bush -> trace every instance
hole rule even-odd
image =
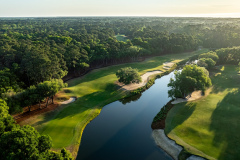
[[[217,52],[209,51],[211,52],[201,54],[199,55],[199,59],[204,58],[210,58],[214,61],[217,62],[219,58],[217,54],[215,53]]]
[[[202,58],[198,61],[197,65],[201,67],[204,67],[208,69],[213,68],[216,64],[216,63],[213,59],[209,58]]]

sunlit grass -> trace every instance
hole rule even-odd
[[[212,77],[213,87],[211,92],[208,96],[194,102],[182,103],[174,106],[167,116],[165,133],[171,138],[175,140],[191,153],[199,155],[209,159],[223,159],[227,160],[240,159],[240,134],[239,136],[240,128],[240,117],[239,119],[240,111],[240,77],[237,73],[237,66],[224,66]]]
[[[191,56],[195,54],[199,54],[208,51],[203,49],[202,51],[192,52],[190,53],[174,54],[156,57],[151,58],[143,62],[131,63],[113,66],[95,70],[82,77],[71,80],[68,83],[70,87],[63,89],[67,92],[62,92],[60,96],[64,96],[65,95],[69,97],[73,96],[78,97],[77,101],[73,103],[68,105],[62,109],[54,112],[45,116],[40,116],[32,121],[27,123],[36,127],[43,134],[47,134],[51,136],[53,141],[53,147],[56,149],[66,147],[72,151],[75,156],[80,143],[82,132],[86,125],[100,113],[102,107],[109,103],[117,100],[125,96],[127,93],[119,89],[119,87],[114,83],[118,80],[115,74],[117,70],[124,67],[128,67],[137,68],[140,74],[144,74],[148,71],[157,70],[163,70],[163,63],[172,61],[174,62],[178,62]]]

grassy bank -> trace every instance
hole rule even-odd
[[[224,66],[217,71],[213,72],[212,80],[213,86],[210,94],[202,99],[191,102],[178,104],[173,107],[168,114],[166,121],[165,133],[171,138],[184,147],[190,153],[202,156],[209,159],[229,160],[240,159],[240,122],[239,114],[240,116],[240,75],[238,75],[237,66]]]
[[[195,54],[199,54],[207,51],[208,50],[203,50],[195,52],[178,54],[174,54],[156,57],[151,58],[143,62],[125,64],[108,67],[96,70],[93,71],[83,77],[78,78],[68,81],[69,87],[64,89],[60,96],[70,96],[78,97],[77,101],[64,107],[49,114],[43,115],[29,121],[27,123],[35,127],[43,134],[47,134],[51,136],[53,140],[53,147],[56,149],[64,147],[71,150],[74,155],[76,154],[80,143],[82,132],[86,125],[100,113],[102,107],[109,103],[125,97],[128,93],[119,89],[119,87],[114,83],[117,81],[117,77],[114,75],[119,68],[126,67],[138,68],[140,74],[144,74],[148,71],[158,70],[167,71],[163,69],[163,63],[171,61],[176,62],[176,63],[185,59]]]

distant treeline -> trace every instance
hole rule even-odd
[[[222,19],[200,18],[102,18],[96,18],[2,18],[0,21],[0,72],[1,96],[6,95],[5,93],[16,93],[23,92],[31,86],[37,87],[38,84],[55,79],[61,79],[69,73],[76,75],[80,75],[91,68],[132,61],[136,61],[143,57],[147,56],[167,54],[195,50],[200,46],[208,48],[217,49],[224,47],[232,47],[240,44],[240,19]],[[126,42],[118,41],[114,36],[119,33],[125,35],[129,38]],[[10,112],[13,112],[11,104],[8,104],[10,108]]]

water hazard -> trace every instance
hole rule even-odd
[[[168,160],[173,159],[169,156],[155,144],[152,134],[151,124],[154,117],[166,103],[170,100],[167,93],[169,88],[167,86],[171,77],[173,77],[173,73],[169,74],[155,81],[155,84],[149,89],[140,95],[132,97],[128,99],[117,101],[105,106],[102,110],[99,116],[87,125],[83,133],[81,143],[78,154],[77,160]]]

